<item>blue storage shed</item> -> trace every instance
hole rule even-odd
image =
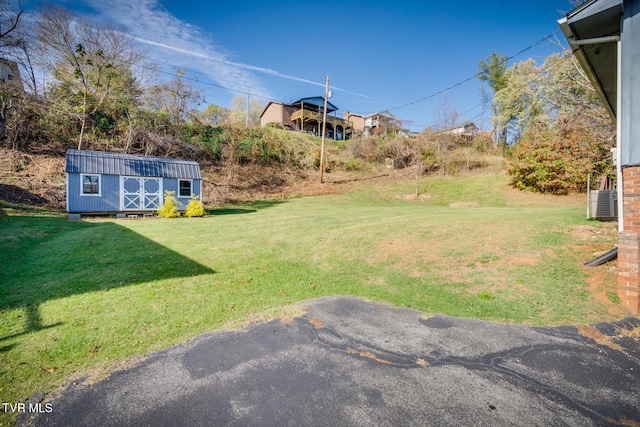
[[[128,213],[156,211],[164,204],[164,191],[173,191],[184,209],[194,193],[201,201],[201,171],[197,162],[179,159],[83,150],[68,150],[66,156],[67,192],[67,212],[74,214],[89,213]]]

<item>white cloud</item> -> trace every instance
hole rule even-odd
[[[323,87],[324,85],[321,83],[298,77],[283,74],[274,70],[262,67],[229,61],[220,55],[215,56],[177,47],[154,41],[136,37],[135,39],[141,43],[165,49],[203,59],[210,61],[215,61],[236,69],[240,69],[248,71],[253,71],[266,74],[277,77],[301,82]]]
[[[251,87],[251,94],[270,99],[276,99],[257,75],[280,78],[324,88],[324,83],[290,75],[271,69],[229,60],[224,50],[213,42],[213,37],[198,27],[179,19],[170,13],[156,0],[84,0],[86,5],[96,11],[99,20],[104,20],[113,25],[124,28],[137,42],[145,46],[151,59],[184,71],[191,71],[204,84],[210,80],[230,90],[232,96],[245,93]],[[369,96],[348,91],[332,85],[331,90],[352,94],[362,98],[373,99]],[[57,0],[63,3],[66,0]]]
[[[250,86],[252,93],[258,93],[269,98],[269,91],[252,72],[261,72],[274,75],[274,71],[237,63],[228,60],[224,52],[212,42],[211,37],[198,28],[175,17],[160,5],[159,0],[140,0],[136,1],[126,0],[86,0],[87,4],[112,25],[121,26],[139,42],[147,46],[148,56],[155,60],[186,71],[193,71],[201,81],[202,74],[220,85],[235,91],[246,92]]]

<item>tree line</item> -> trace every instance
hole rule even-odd
[[[192,150],[194,141],[214,157],[224,156],[223,148],[240,146],[246,136],[237,130],[247,125],[258,126],[262,105],[254,100],[248,101],[242,96],[235,97],[228,108],[206,102],[197,86],[197,79],[177,69],[170,79],[162,79],[158,64],[151,61],[128,34],[122,30],[77,16],[61,6],[44,5],[27,24],[20,8],[13,8],[9,0],[0,0],[0,58],[19,63],[21,79],[0,80],[0,144],[10,149],[64,151],[69,148],[99,148],[110,144],[109,149],[156,154],[158,146],[184,143],[181,148]],[[541,65],[531,59],[508,66],[507,57],[495,53],[479,62],[479,79],[489,85],[481,94],[492,112],[494,148],[502,149],[510,159],[509,171],[514,186],[524,189],[561,194],[584,190],[588,174],[614,176],[610,148],[614,145],[615,127],[570,50],[549,56]],[[419,158],[445,158],[442,146],[438,150],[424,151]],[[228,157],[234,157],[235,149],[226,149]]]
[[[615,124],[598,97],[594,88],[578,64],[572,51],[565,48],[562,53],[550,55],[540,66],[532,58],[507,67],[507,57],[495,53],[479,62],[479,79],[489,84],[490,92],[483,91],[483,99],[491,107],[493,128],[496,144],[506,147],[510,158],[509,172],[514,186],[521,189],[557,194],[584,191],[589,173],[595,177],[606,175],[612,177],[616,176],[610,149],[615,146]]]
[[[0,80],[0,139],[6,148],[30,150],[46,147],[50,149],[83,148],[96,141],[109,142],[126,151],[141,151],[149,140],[163,138],[187,141],[200,134],[215,134],[220,126],[258,124],[262,105],[253,99],[248,102],[243,96],[234,97],[228,109],[214,104],[203,105],[206,101],[197,87],[197,79],[178,69],[170,80],[162,79],[158,64],[151,61],[127,33],[117,28],[77,16],[61,6],[44,5],[27,24],[20,8],[13,9],[7,0],[0,2],[0,58],[19,64],[21,78]]]

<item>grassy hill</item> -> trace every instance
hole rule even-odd
[[[441,175],[457,175],[480,169],[495,172],[503,168],[505,159],[492,153],[481,145],[452,147],[447,153],[434,155],[428,146],[429,141],[401,138],[382,138],[362,137],[348,141],[326,140],[325,149],[326,166],[325,185],[319,184],[320,139],[311,135],[272,128],[246,129],[229,128],[210,135],[195,134],[186,140],[176,140],[150,134],[137,138],[146,141],[131,145],[131,153],[187,158],[200,162],[203,175],[203,197],[205,204],[214,205],[266,198],[324,194],[345,191],[354,183],[375,179],[416,179],[430,174]],[[0,201],[28,205],[45,206],[50,209],[65,210],[65,175],[64,148],[58,144],[45,144],[28,151],[0,149]],[[87,143],[86,149],[123,152],[125,148],[121,141],[95,141]]]
[[[184,341],[211,329],[232,327],[267,318],[299,314],[295,302],[327,295],[352,295],[433,313],[534,325],[581,324],[615,319],[625,315],[615,300],[615,272],[607,265],[587,269],[581,264],[615,245],[615,224],[584,220],[583,200],[577,198],[523,194],[509,188],[504,173],[477,173],[459,177],[435,176],[419,180],[417,197],[415,180],[392,178],[350,181],[349,190],[313,197],[278,198],[210,208],[205,218],[121,220],[102,218],[71,222],[60,212],[41,210],[27,211],[6,206],[0,209],[0,319],[2,325],[0,363],[5,367],[0,384],[0,396],[4,402],[21,402],[37,392],[51,392],[77,377],[100,378],[111,370],[145,354]],[[6,423],[10,415],[2,413],[0,422]]]
[[[203,218],[120,220],[102,217],[70,222],[64,213],[65,197],[64,153],[59,150],[0,151],[0,364],[5,367],[0,384],[0,396],[4,402],[21,402],[38,392],[50,393],[78,377],[100,378],[112,370],[146,354],[189,339],[207,330],[240,326],[261,319],[300,314],[297,302],[328,295],[351,295],[432,313],[535,325],[580,324],[616,319],[626,314],[617,302],[615,270],[609,265],[586,269],[581,264],[616,245],[616,224],[585,220],[583,198],[522,193],[509,187],[503,159],[480,147],[460,146],[440,154],[425,149],[425,141],[365,138],[347,142],[327,140],[327,170],[324,183],[319,183],[319,138],[275,129],[241,131],[222,141],[195,139],[184,152],[184,142],[158,141],[156,154],[195,158],[201,164],[207,215]],[[102,143],[87,148],[118,151],[119,147]],[[0,425],[13,421],[10,414],[0,414]],[[415,156],[428,151],[432,156]]]

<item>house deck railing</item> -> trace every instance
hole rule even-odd
[[[295,122],[297,120],[303,119],[304,121],[309,120],[313,120],[321,123],[323,119],[323,114],[319,112],[315,112],[307,110],[296,110],[291,116],[291,120]],[[353,127],[353,123],[340,118],[328,115],[327,118],[327,123],[330,123],[334,125],[339,125],[345,127]]]

